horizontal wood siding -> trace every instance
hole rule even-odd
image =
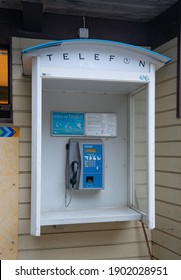
[[[158,259],[181,259],[181,119],[176,119],[176,99],[177,67],[177,40],[175,39],[155,50],[172,58],[171,62],[163,68],[158,71],[156,75],[156,229],[152,231],[153,249],[153,256]]]
[[[13,38],[13,103],[14,125],[20,126],[20,166],[19,175],[20,173],[19,184],[19,259],[149,259],[149,255],[142,227],[140,222],[99,223],[95,224],[72,225],[51,227],[43,227],[41,237],[36,237],[30,236],[30,224],[31,182],[31,82],[30,78],[22,77],[22,68],[20,56],[21,49],[41,43],[40,41],[27,39]],[[151,234],[147,230],[149,241]]]

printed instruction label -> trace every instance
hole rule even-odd
[[[117,135],[117,121],[116,114],[114,113],[86,113],[85,116],[85,135],[88,136],[92,136],[111,137],[116,137]]]

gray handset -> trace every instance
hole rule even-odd
[[[66,188],[69,189],[79,189],[80,176],[81,166],[81,160],[80,155],[79,144],[76,140],[72,139],[70,139],[69,142],[66,147],[67,151],[67,155],[66,174]]]

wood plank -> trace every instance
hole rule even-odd
[[[30,203],[31,201],[31,189],[29,188],[20,188],[19,191],[19,203],[28,203],[26,202]]]
[[[158,201],[157,200],[155,204],[156,206],[156,214],[162,215],[164,217],[172,219],[176,221],[181,222],[181,208],[180,206],[176,206],[165,202]]]
[[[118,259],[131,257],[137,259],[138,256],[147,257],[148,257],[148,254],[146,245],[144,242],[138,243],[139,242],[135,243],[116,245],[109,245],[78,248],[57,249],[45,250],[39,250],[20,251],[19,254],[19,258],[28,260],[37,259],[43,260],[47,259],[48,260],[52,259],[56,260],[65,260],[72,259],[76,260],[85,259]]]
[[[177,58],[177,44],[176,44],[172,47],[167,49],[163,52],[161,52],[162,54],[170,58],[171,58],[172,63],[173,62],[176,62]]]
[[[173,78],[163,82],[159,83],[156,84],[156,101],[157,103],[157,98],[158,98],[169,95],[175,93],[176,93],[177,83],[177,81],[175,77]]]
[[[161,82],[169,80],[167,79],[172,79],[176,77],[177,75],[177,66],[176,62],[171,63],[170,61],[170,63],[166,65],[162,68],[157,71],[156,74],[156,83],[160,83]]]
[[[175,204],[176,205],[180,205],[181,207],[181,190],[176,190],[172,188],[168,188],[156,186],[156,199],[162,201]]]
[[[31,174],[30,172],[28,173],[20,173],[19,178],[19,184],[20,188],[25,187],[23,188],[31,187]]]
[[[173,94],[165,97],[160,98],[156,100],[156,109],[155,107],[156,113],[157,113],[170,110],[176,110],[176,93]]]
[[[85,2],[88,3],[97,4],[98,6],[102,4],[106,5],[111,4],[121,6],[130,8],[141,7],[147,9],[155,7],[160,8],[160,7],[164,9],[169,8],[169,6],[170,6],[176,2],[177,1],[171,0],[173,1],[160,0],[159,2],[154,0],[133,0],[128,2],[127,0],[121,0],[121,3],[120,0],[111,0],[111,3],[110,2],[110,0],[80,0],[81,5],[84,6]],[[47,0],[45,4],[45,8],[49,6],[51,7],[55,7],[59,6],[59,1],[56,5],[54,0]],[[64,0],[60,2],[63,3],[66,7],[66,5],[70,5],[67,0]],[[74,6],[77,4],[72,3],[72,6]]]
[[[27,79],[26,81],[22,81],[16,80],[13,81],[13,97],[16,96],[30,96],[31,94],[31,81]]]
[[[142,157],[144,156],[140,157],[136,157],[135,160],[135,170],[138,172],[144,170],[146,170],[146,164],[147,160],[146,157]]]
[[[153,243],[152,249],[153,251],[153,256],[158,259],[161,260],[180,260],[180,255],[177,254],[169,250],[168,249],[158,245],[158,244]]]
[[[159,243],[160,246],[165,247],[169,250],[176,253],[177,254],[181,255],[181,239],[178,238],[170,235],[164,232],[162,232],[160,231],[156,229],[152,231],[152,236],[153,242]]]
[[[157,171],[156,172],[156,184],[162,186],[171,187],[179,189],[181,189],[181,174],[177,174],[168,172],[168,173]]]
[[[30,157],[31,155],[31,143],[29,142],[30,143],[26,142],[20,142],[20,157],[23,156]]]
[[[178,238],[181,238],[181,223],[179,222],[174,221],[170,219],[156,215],[156,228],[169,234],[174,236]]]
[[[17,48],[21,50],[31,47],[46,43],[53,41],[51,40],[42,39],[28,38],[23,38],[23,41],[21,38],[17,38],[20,40],[16,42],[16,41],[14,42],[13,40],[13,48],[17,49]]]
[[[25,80],[29,81],[29,78],[24,76],[23,75],[22,69],[22,65],[14,64],[12,67],[12,74],[13,72],[12,77],[13,80],[16,80],[27,81]]]
[[[181,159],[179,158],[169,157],[171,158],[163,157],[156,157],[156,170],[161,171],[171,172],[175,172],[179,173],[181,170]]]
[[[144,242],[145,240],[144,234],[142,228],[136,229],[112,230],[94,231],[86,232],[86,234],[83,232],[64,233],[60,234],[55,234],[43,235],[39,238],[31,236],[19,236],[19,250],[31,250],[35,249],[37,250],[44,249],[42,250],[49,249],[58,249],[75,247],[77,248],[81,247],[102,246],[106,244],[111,244],[111,245],[128,243],[133,242]]]
[[[25,110],[30,112],[31,110],[31,97],[29,96],[13,96],[13,110],[14,112],[19,110],[20,112],[21,110],[25,111]]]
[[[176,45],[177,47],[177,37],[169,41],[164,44],[161,45],[155,49],[153,50],[159,53],[165,54],[164,53],[169,49],[171,49],[175,47]]]
[[[20,130],[20,140],[21,142],[26,141],[31,141],[31,127],[21,127]]]
[[[147,176],[145,170],[141,170],[138,172],[136,172],[135,177],[135,183],[138,184],[145,184],[147,180]]]
[[[171,141],[175,142],[176,141],[181,141],[181,127],[180,125],[178,126],[166,127],[156,128],[156,141],[158,142],[162,141],[160,142],[167,141]]]
[[[176,157],[180,156],[181,158],[181,142],[168,142],[164,143],[162,142],[158,142],[160,143],[156,143],[156,156],[160,156],[173,157],[175,156]]]
[[[149,21],[156,16],[163,12],[166,7],[168,7],[164,0],[163,4],[162,2],[148,1],[150,2],[136,0],[135,2],[131,1],[131,3],[124,0],[120,2],[115,0],[111,1],[94,1],[94,0],[74,2],[62,1],[56,6],[54,0],[50,0],[46,2],[45,9],[46,11],[55,13],[59,12],[69,14],[80,14],[81,10],[87,17],[89,10],[94,16],[105,17],[112,17],[120,19],[124,19],[122,18],[133,20],[142,18],[142,20]]]
[[[19,126],[31,126],[31,113],[29,112],[14,112],[13,115],[14,119],[13,117],[14,121],[14,125]]]
[[[147,149],[146,145],[146,141],[144,142],[137,142],[133,145],[135,145],[135,155],[138,156],[146,156],[146,151],[147,153],[146,149]]]
[[[31,170],[31,158],[29,157],[21,157],[19,161],[20,162],[19,167],[20,172],[30,172]]]
[[[21,59],[21,50],[14,50],[13,48],[12,62],[12,64],[15,64],[13,65],[18,64],[16,65],[22,64]]]
[[[176,112],[175,110],[171,110],[171,111],[162,112],[160,113],[156,113],[155,119],[156,123],[156,127],[170,126],[179,125],[181,124],[181,120],[177,118],[176,117]]]
[[[12,46],[13,50],[18,49],[20,49],[21,39],[20,37],[12,37]]]
[[[30,203],[19,203],[19,219],[30,219]]]

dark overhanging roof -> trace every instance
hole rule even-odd
[[[29,14],[33,9],[35,13],[34,15],[44,13],[60,14],[91,17],[101,18],[121,20],[132,21],[145,22],[149,22],[158,16],[176,3],[178,0],[126,0],[12,0],[4,0],[0,2],[0,8],[12,9],[19,10],[26,14],[26,9],[29,9]]]

